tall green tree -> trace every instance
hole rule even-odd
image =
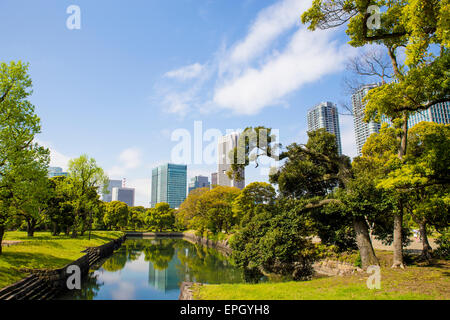
[[[72,184],[73,190],[72,189],[73,204],[75,212],[75,217],[72,234],[72,237],[76,237],[79,231],[83,232],[86,230],[89,217],[89,208],[86,208],[85,204],[92,198],[93,192],[97,192],[100,188],[104,188],[107,186],[108,178],[105,174],[102,168],[98,166],[95,160],[86,155],[81,155],[80,157],[69,161],[68,169],[69,175],[72,180]]]
[[[148,210],[147,213],[146,223],[148,227],[155,230],[159,232],[169,229],[173,229],[175,221],[175,210],[171,208],[168,203],[157,203],[154,208]]]
[[[29,237],[33,237],[35,229],[38,225],[45,221],[48,208],[48,204],[52,191],[50,182],[47,176],[48,172],[49,155],[48,150],[39,147],[34,150],[37,152],[29,152],[17,163],[12,166],[15,180],[11,190],[13,195],[12,205],[15,207],[17,215],[25,221],[27,225],[27,233]]]
[[[203,194],[202,194],[197,203],[196,206],[197,213],[192,220],[192,224],[196,230],[202,231],[209,230],[214,233],[225,231],[226,233],[235,225],[239,224],[238,217],[233,212],[233,203],[237,196],[240,194],[241,190],[235,187],[222,186],[218,186]]]
[[[209,192],[210,189],[205,187],[206,188],[198,188],[191,191],[185,200],[180,206],[179,210],[176,213],[176,221],[177,225],[180,225],[186,228],[190,228],[193,227],[192,223],[194,218],[198,213],[197,208],[197,204],[199,200],[204,193]]]
[[[29,99],[32,93],[32,82],[28,74],[28,65],[20,61],[16,62],[13,61],[8,64],[4,62],[0,63],[0,203],[2,208],[0,211],[0,254],[1,252],[1,243],[6,225],[10,221],[12,212],[11,208],[13,197],[13,187],[16,181],[19,167],[23,166],[23,158],[29,159],[30,155],[38,154],[41,150],[37,144],[33,142],[35,135],[41,131],[40,120],[35,113],[35,108]]]
[[[114,230],[118,230],[123,228],[127,226],[128,221],[129,209],[126,203],[119,201],[113,201],[106,204],[106,211],[104,217],[104,222],[107,227]]]
[[[175,210],[171,208],[169,204],[164,202],[156,204],[154,208],[147,210],[147,217],[145,221],[148,227],[155,230],[159,232],[169,229],[173,229],[175,222]]]
[[[418,224],[421,234],[423,247],[422,258],[431,259],[431,247],[428,242],[427,231],[427,225],[448,226],[448,207],[444,201],[449,195],[450,174],[448,168],[450,157],[448,150],[450,150],[450,125],[444,125],[431,122],[421,122],[410,129],[408,133],[409,147],[402,164],[397,166],[395,161],[389,173],[381,179],[378,185],[384,189],[394,191],[406,199],[404,205],[406,213]]]
[[[273,205],[275,201],[276,197],[276,193],[274,188],[270,184],[263,182],[253,182],[246,186],[242,191],[236,198],[233,203],[233,212],[241,225],[245,224],[251,220],[253,215],[255,212],[255,208],[259,206]]]
[[[450,82],[448,76],[450,65],[449,45],[450,37],[448,31],[450,27],[450,7],[448,1],[432,0],[389,1],[381,0],[314,0],[310,9],[302,14],[302,22],[309,25],[310,30],[333,28],[347,23],[346,33],[350,38],[349,44],[356,47],[375,44],[385,47],[391,61],[395,77],[394,81],[370,90],[366,97],[366,120],[378,120],[383,116],[390,118],[397,129],[396,133],[398,141],[397,156],[402,162],[407,152],[408,120],[411,112],[426,109],[437,103],[449,101],[450,93]],[[398,210],[394,213],[394,257],[392,267],[404,267],[402,245],[402,230],[405,207],[403,198],[399,196]],[[384,10],[378,17],[368,10],[374,6]],[[398,58],[399,51],[405,49],[406,58],[403,62]],[[379,25],[372,23],[379,18]],[[436,46],[440,50],[433,50]]]
[[[58,176],[50,179],[50,185],[51,193],[48,202],[47,217],[51,225],[51,229],[52,235],[57,236],[60,232],[64,232],[68,236],[70,227],[72,227],[74,219],[74,212],[70,195],[70,178],[63,176]]]

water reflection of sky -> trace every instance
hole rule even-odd
[[[179,287],[182,281],[198,281],[208,283],[235,282],[241,282],[240,270],[232,266],[227,260],[217,252],[200,248],[182,240],[165,239],[163,240],[129,240],[117,251],[97,270],[91,273],[88,278],[84,280],[80,291],[67,293],[62,299],[125,300],[177,300],[179,296]]]
[[[137,259],[132,261],[128,261],[122,270],[114,272],[107,271],[102,268],[94,272],[94,276],[97,276],[97,282],[103,284],[98,294],[95,298],[97,300],[144,300],[148,299],[155,300],[174,300],[178,299],[179,293],[179,286],[170,290],[162,290],[149,281],[149,273],[152,269],[152,263],[145,260],[145,256],[142,252]]]

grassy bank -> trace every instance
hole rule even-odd
[[[26,272],[21,271],[22,268],[33,269],[56,268],[60,268],[84,255],[81,251],[89,247],[98,246],[108,242],[121,236],[123,232],[94,231],[91,235],[91,240],[88,240],[88,235],[81,236],[75,239],[63,235],[54,237],[48,232],[36,232],[34,238],[28,238],[26,232],[7,232],[3,240],[17,240],[22,242],[13,246],[3,247],[3,253],[0,257],[0,288],[4,287],[17,281],[27,276]]]
[[[390,269],[389,264],[389,259],[392,253],[378,252],[381,262],[381,289],[368,290],[366,283],[369,274],[359,274],[341,277],[340,276],[321,278],[303,282],[266,283],[258,284],[231,284],[199,286],[194,288],[194,298],[201,300],[247,300],[251,299],[268,300],[335,300],[350,299],[354,300],[399,299],[450,299],[450,261],[436,260],[431,265],[412,262],[405,270]]]

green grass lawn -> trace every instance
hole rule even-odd
[[[194,300],[247,300],[251,299],[264,300],[344,300],[407,299],[450,299],[450,261],[437,260],[430,264],[413,263],[404,270],[390,269],[389,259],[393,253],[381,252],[376,252],[381,261],[381,289],[368,290],[366,283],[369,274],[359,274],[341,277],[340,276],[320,278],[302,282],[265,283],[257,284],[231,284],[198,286],[194,288]]]
[[[84,255],[81,251],[89,247],[98,246],[120,237],[123,232],[93,231],[91,235],[91,239],[89,242],[87,234],[74,239],[64,235],[57,236],[53,236],[48,232],[36,232],[34,238],[28,238],[26,232],[7,232],[3,240],[19,240],[24,242],[11,246],[3,247],[3,254],[0,255],[0,288],[4,287],[17,281],[27,276],[27,273],[19,270],[23,268],[32,269],[37,269],[60,268]]]

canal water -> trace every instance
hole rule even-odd
[[[179,239],[162,238],[156,239],[131,239],[126,240],[118,250],[102,264],[100,268],[91,272],[82,282],[82,289],[69,291],[62,295],[59,299],[102,300],[177,300],[180,292],[180,286],[183,281],[190,281],[210,284],[227,283],[239,283],[244,282],[244,271],[234,266],[231,260],[216,250]]]

